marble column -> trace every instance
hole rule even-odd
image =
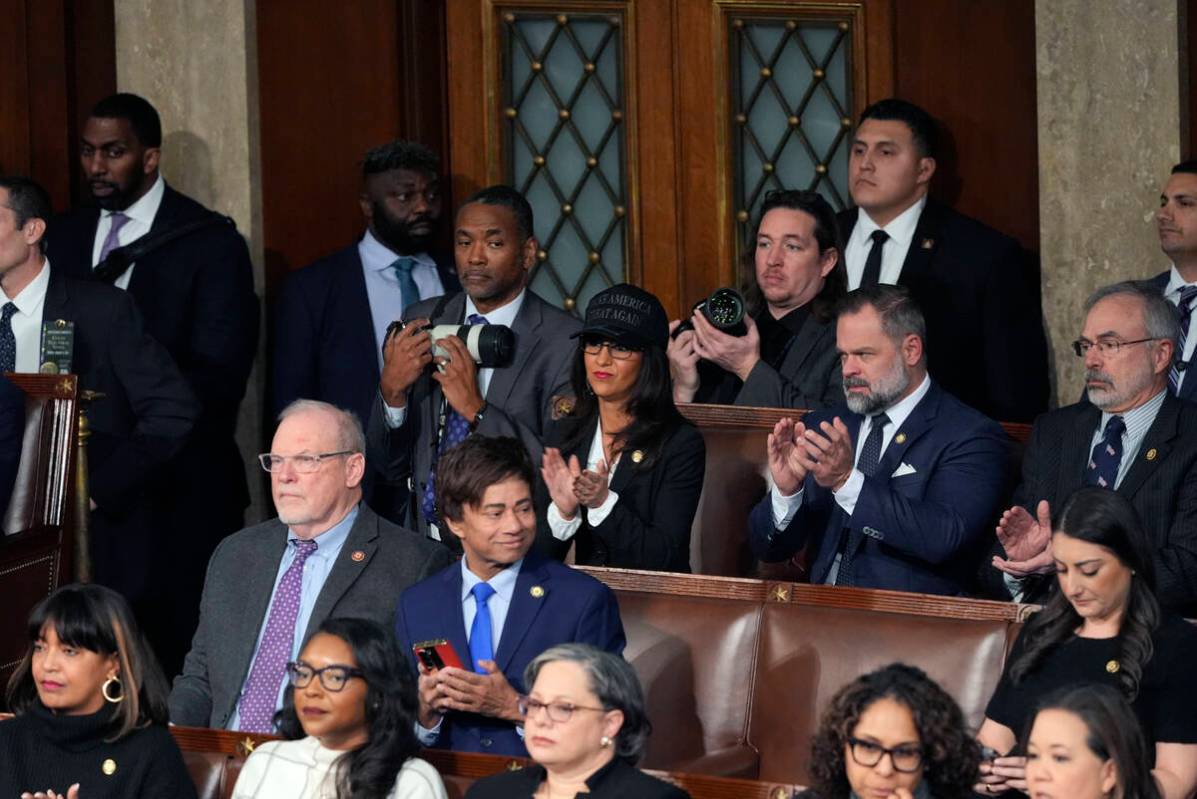
[[[232,217],[249,244],[258,295],[263,296],[264,276],[257,69],[256,0],[114,0],[118,89],[143,95],[158,109],[163,122],[162,173],[170,185],[209,207]],[[266,514],[262,475],[254,456],[261,451],[264,383],[264,353],[261,348],[241,408],[237,437],[248,469],[252,499],[246,522],[258,521]]]
[[[1160,250],[1152,219],[1159,192],[1171,166],[1179,160],[1185,127],[1182,40],[1183,0],[1037,0],[1036,13],[1039,179],[1043,307],[1055,363],[1055,394],[1060,404],[1073,403],[1081,392],[1083,367],[1069,347],[1083,325],[1083,303],[1095,287],[1125,279],[1150,277],[1169,266]]]

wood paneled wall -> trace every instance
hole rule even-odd
[[[93,103],[116,90],[113,0],[0,0],[0,119],[0,172],[27,175],[41,183],[50,193],[56,209],[65,209],[79,188],[79,164],[76,156],[79,129]]]

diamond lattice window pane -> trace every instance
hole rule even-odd
[[[623,18],[602,14],[547,15],[542,12],[510,12],[503,15],[503,50],[506,61],[504,93],[508,123],[505,175],[510,184],[524,192],[532,206],[540,251],[531,282],[532,289],[549,301],[581,315],[591,295],[625,278],[626,262],[626,189],[623,66]]]

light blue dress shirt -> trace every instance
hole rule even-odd
[[[376,354],[380,371],[383,365],[382,347],[387,329],[391,322],[402,318],[404,307],[398,279],[392,264],[401,256],[380,243],[368,229],[358,245],[376,341]],[[444,294],[444,288],[434,260],[426,252],[409,255],[416,263],[410,273],[422,300]]]
[[[319,595],[358,516],[358,506],[355,505],[341,522],[312,539],[319,545],[316,552],[309,556],[304,564],[299,610],[297,615],[290,660],[296,660],[304,642],[304,637]],[[283,575],[295,559],[297,551],[293,543],[298,537],[288,529],[288,543],[278,566],[272,589],[272,598]],[[228,724],[228,729],[238,730],[240,696],[245,692],[244,682],[235,708]],[[269,606],[263,618],[254,650],[255,659],[270,612]],[[290,686],[285,678],[280,686],[277,708],[281,708]]]

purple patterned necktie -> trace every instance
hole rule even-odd
[[[437,452],[438,459],[445,452],[463,441],[469,436],[471,421],[466,419],[450,406],[445,416],[445,427],[440,440]],[[435,475],[436,465],[432,464],[420,507],[428,524],[439,525],[435,502]],[[470,314],[467,319],[468,325],[485,325],[489,322],[485,317],[477,314]]]
[[[111,251],[119,246],[119,231],[131,218],[120,212],[116,212],[110,215],[111,225],[110,229],[102,245],[97,265],[105,260]]]
[[[272,720],[277,706],[279,691],[292,650],[301,596],[302,578],[305,562],[319,547],[315,541],[294,540],[296,555],[275,590],[264,632],[239,704],[239,729],[247,732],[270,733],[274,731]]]

